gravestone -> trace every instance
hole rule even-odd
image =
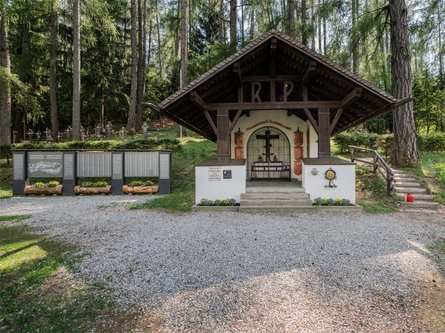
[[[81,127],[81,141],[84,141],[85,137],[85,129],[82,125]]]
[[[148,137],[148,126],[147,122],[144,122],[142,126],[144,139],[147,139]]]
[[[67,139],[70,140],[72,139],[71,135],[72,131],[72,127],[70,126],[68,126],[66,131],[67,135]]]
[[[110,121],[108,121],[105,127],[107,131],[107,135],[109,139],[111,136],[112,125]]]
[[[38,144],[40,142],[41,134],[42,134],[39,130],[36,134]]]
[[[17,135],[18,133],[15,129],[13,132],[13,144],[17,143]]]
[[[34,131],[31,129],[30,128],[26,134],[28,135],[28,137],[30,142],[32,142],[32,139],[34,135]]]
[[[121,140],[124,141],[126,137],[126,134],[129,132],[124,128],[126,127],[122,127],[120,131],[119,132]]]

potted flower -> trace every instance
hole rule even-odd
[[[74,190],[75,194],[110,194],[111,192],[111,187],[107,182],[103,181],[92,182],[90,181],[86,181],[81,183],[81,185],[75,186]]]
[[[63,185],[62,185],[57,181],[51,181],[47,183],[39,182],[37,182],[32,185],[25,186],[24,192],[25,194],[44,195],[61,195],[62,193]]]
[[[148,180],[144,181],[140,180],[133,180],[127,185],[123,185],[123,192],[127,194],[141,194],[158,193],[159,189],[159,185],[155,185],[152,181]]]

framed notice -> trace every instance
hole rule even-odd
[[[208,170],[208,180],[211,181],[221,181],[221,167],[209,167]]]

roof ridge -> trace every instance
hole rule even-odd
[[[297,41],[293,38],[279,31],[272,29],[257,38],[236,52],[219,63],[191,82],[185,87],[177,91],[162,101],[159,105],[162,109],[172,101],[184,95],[196,86],[209,78],[209,76],[217,73],[220,69],[224,68],[252,49],[274,36],[285,42],[289,43],[300,50],[305,52],[310,56],[332,68],[337,71],[342,75],[348,77],[353,80],[378,94],[393,102],[398,101],[393,96],[354,73],[344,68],[325,56],[309,48],[303,44]]]

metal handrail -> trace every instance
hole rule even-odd
[[[394,179],[394,173],[392,169],[386,162],[378,152],[377,150],[361,147],[349,145],[348,146],[351,156],[351,162],[358,161],[373,165],[373,172],[379,171],[380,174],[386,179],[387,185],[387,194],[390,195],[393,189]],[[373,163],[365,160],[359,159],[354,156],[355,150],[362,150],[370,152],[374,154]],[[383,168],[386,174],[379,169],[379,166]]]

